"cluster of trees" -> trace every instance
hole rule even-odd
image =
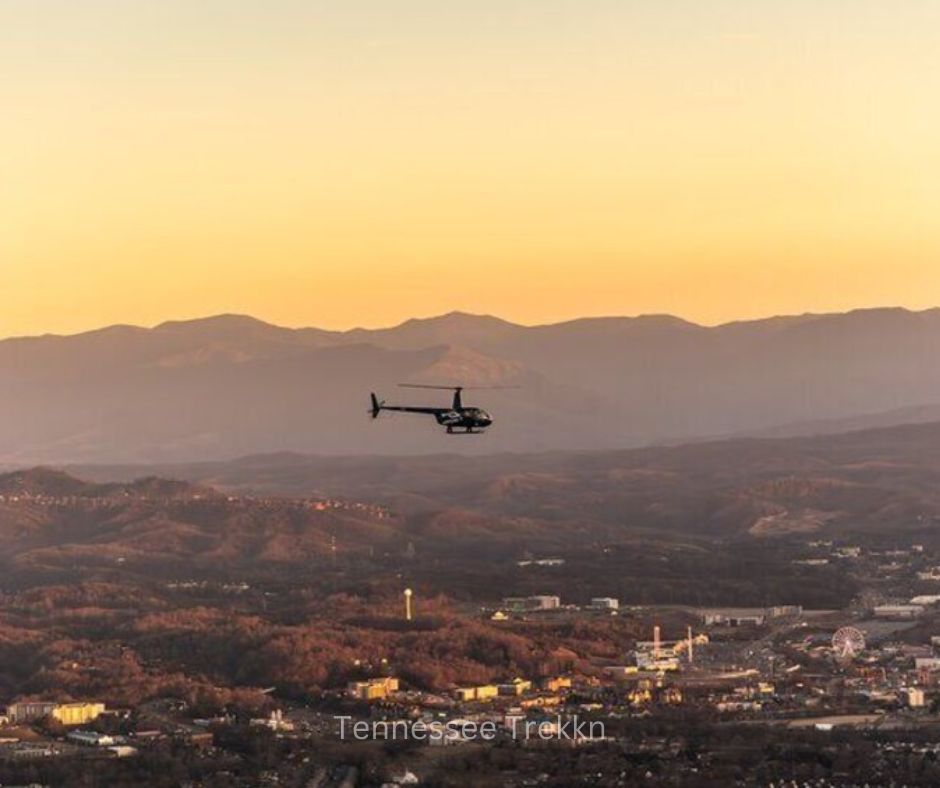
[[[224,678],[235,683],[258,686],[274,685],[294,696],[337,687],[361,675],[363,665],[392,671],[412,685],[427,690],[443,690],[454,684],[480,682],[520,675],[545,675],[570,667],[570,661],[556,656],[562,643],[573,645],[576,637],[542,628],[522,634],[505,631],[489,623],[451,614],[403,625],[394,619],[356,619],[354,625],[348,621],[321,618],[294,626],[275,625],[253,616],[218,617],[216,611],[195,609],[145,617],[137,626],[141,636],[136,645],[148,660],[170,665],[184,665],[187,672]]]
[[[318,599],[310,595],[288,596],[268,609],[255,598],[192,600],[184,607],[166,588],[91,582],[68,588],[56,585],[11,595],[0,618],[0,701],[25,696],[105,700],[112,705],[133,707],[150,698],[173,696],[211,708],[224,708],[234,701],[215,688],[244,688],[250,694],[270,685],[294,697],[310,697],[367,675],[390,671],[413,687],[441,692],[456,684],[481,683],[520,676],[539,677],[586,667],[593,658],[613,659],[626,652],[643,633],[640,623],[626,616],[585,621],[516,624],[511,628],[458,611],[450,600],[442,597],[422,599],[420,617],[411,623],[403,620],[398,596],[384,596],[380,602],[344,594]],[[244,697],[238,702],[249,706],[256,701]]]

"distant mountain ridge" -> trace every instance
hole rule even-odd
[[[919,312],[891,308],[818,315],[786,316],[707,327],[665,315],[579,319],[550,325],[522,326],[498,318],[456,312],[434,318],[410,320],[392,328],[337,331],[283,328],[239,314],[164,323],[153,328],[114,326],[77,335],[12,338],[0,342],[0,465],[77,462],[163,462],[217,459],[277,450],[334,454],[526,451],[617,448],[736,435],[837,432],[934,418],[940,401],[940,308]],[[521,385],[521,390],[475,392],[471,398],[495,414],[495,425],[486,435],[449,439],[428,419],[394,415],[371,424],[365,413],[370,390],[391,401],[445,402],[448,394],[395,389],[402,382]]]
[[[814,533],[821,539],[861,533],[886,539],[937,538],[940,515],[940,422],[853,431],[824,437],[734,438],[683,445],[614,450],[495,454],[477,457],[442,454],[423,456],[335,457],[280,453],[219,462],[139,466],[80,466],[67,469],[89,480],[137,479],[142,473],[189,480],[237,495],[292,496],[314,495],[378,503],[403,516],[410,538],[431,529],[440,543],[475,532],[489,542],[504,538],[541,539],[570,547],[590,539],[662,538],[668,535],[761,538]]]
[[[193,498],[211,498],[221,495],[213,489],[185,481],[164,479],[154,476],[144,476],[125,483],[93,483],[82,480],[62,471],[45,467],[37,467],[24,470],[0,473],[0,497],[65,498],[89,499],[96,498],[146,498],[167,500]]]

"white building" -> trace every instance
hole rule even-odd
[[[85,746],[112,746],[116,743],[114,737],[93,731],[79,730],[68,733],[66,737],[70,742]]]
[[[907,705],[912,708],[919,708],[925,706],[925,698],[923,690],[918,688],[910,688],[906,690],[906,697]]]

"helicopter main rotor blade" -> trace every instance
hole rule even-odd
[[[399,387],[422,389],[449,390],[487,390],[510,389],[518,389],[522,387],[518,385],[473,385],[469,386],[457,385],[442,385],[420,384],[398,383]]]

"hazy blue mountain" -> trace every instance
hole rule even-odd
[[[334,331],[280,328],[249,317],[228,315],[162,324],[152,329],[117,326],[77,335],[18,338],[0,341],[0,463],[173,461],[208,459],[282,450],[330,454],[527,451],[615,448],[737,434],[807,434],[926,420],[940,398],[940,310],[875,309],[839,314],[780,317],[705,328],[670,316],[583,319],[529,328],[492,317],[454,313],[379,330]],[[466,397],[494,412],[496,424],[485,436],[447,437],[427,418],[390,415],[372,423],[365,411],[371,389],[388,400],[436,404],[448,402],[448,393],[396,389],[400,381],[522,386],[517,390],[468,392]]]

